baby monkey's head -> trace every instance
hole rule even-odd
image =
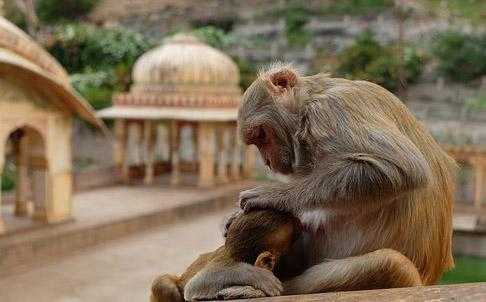
[[[227,230],[226,235],[225,249],[233,260],[254,264],[256,266],[268,269],[272,271],[281,256],[287,253],[290,247],[299,236],[301,232],[301,226],[299,220],[289,213],[273,210],[257,210],[244,214],[240,214],[233,218]]]

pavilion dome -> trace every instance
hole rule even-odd
[[[143,54],[135,63],[132,74],[133,84],[129,93],[120,95],[115,98],[115,105],[171,106],[192,107],[238,107],[241,91],[239,87],[239,69],[233,60],[226,54],[202,42],[193,36],[186,34],[178,34],[170,38],[166,39],[162,45]]]

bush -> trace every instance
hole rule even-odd
[[[134,63],[139,56],[154,46],[152,42],[139,33],[122,28],[98,28],[94,26],[83,24],[68,24],[57,27],[54,34],[54,42],[47,47],[49,51],[67,70],[72,75],[71,79],[73,87],[92,104],[95,109],[100,109],[110,105],[112,94],[116,91],[127,90],[131,82],[130,72]]]
[[[5,16],[8,20],[17,26],[25,31],[27,28],[27,24],[25,16],[22,11],[18,8],[14,1],[4,1],[4,8],[3,6]]]
[[[111,72],[101,71],[96,72],[94,71],[86,71],[83,73],[71,74],[71,84],[82,96],[88,100],[93,107],[97,110],[105,108],[111,105],[111,97],[114,92],[120,90],[119,84],[116,82],[116,78]]]
[[[130,67],[141,54],[152,48],[154,44],[139,33],[121,27],[112,29],[104,28],[98,28],[90,25],[82,24],[69,24],[56,27],[54,35],[54,42],[48,46],[49,52],[71,73],[81,72],[86,68],[90,68],[94,70],[100,70],[113,69],[120,65]]]
[[[310,39],[310,34],[305,28],[310,19],[310,12],[305,7],[300,4],[295,3],[297,4],[289,5],[284,12],[285,24],[285,31],[288,43],[291,46],[306,46]]]
[[[381,85],[388,89],[393,91],[397,89],[398,85],[397,78],[397,73],[399,66],[394,47],[390,46],[383,46],[376,40],[371,32],[367,31],[356,38],[355,42],[350,46],[342,51],[338,56],[338,65],[337,72],[343,76],[354,79],[361,79],[371,81]],[[422,72],[424,57],[415,48],[409,47],[404,48],[404,66],[405,76],[408,83],[416,82]]]
[[[486,74],[486,34],[469,34],[453,31],[449,31],[438,35],[432,48],[432,52],[438,59],[437,73],[445,77],[450,80],[460,82],[468,82],[478,78]]]
[[[323,5],[321,10],[323,14],[336,15],[357,15],[378,14],[387,9],[392,8],[394,4],[392,0],[341,0],[339,1],[327,1],[330,3]]]
[[[1,182],[1,191],[10,191],[14,189],[15,187],[15,175],[16,177],[15,165],[12,163],[7,161],[5,164],[4,170],[1,176],[2,177]]]
[[[65,21],[72,21],[77,20],[87,15],[98,2],[100,0],[38,0],[36,4],[36,11],[40,21],[50,24]]]
[[[194,30],[193,33],[194,35],[211,46],[219,49],[224,50],[230,47],[236,42],[233,36],[218,28],[213,26],[203,26],[205,27],[200,27]]]

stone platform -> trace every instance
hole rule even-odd
[[[9,207],[3,207],[4,215],[10,232],[0,237],[0,276],[15,272],[27,270],[39,264],[51,261],[63,256],[110,240],[115,239],[144,230],[172,223],[208,212],[234,207],[240,190],[254,186],[256,182],[248,181],[238,183],[228,184],[209,189],[201,189],[194,187],[173,188],[166,186],[116,186],[98,189],[79,193],[74,196],[73,221],[57,225],[43,225],[28,223],[25,220],[9,217]]]

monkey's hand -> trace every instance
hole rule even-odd
[[[188,301],[207,300],[222,299],[234,297],[235,293],[231,288],[239,286],[246,289],[246,295],[251,296],[249,290],[254,288],[255,292],[251,294],[261,296],[261,291],[267,296],[275,296],[280,295],[283,290],[282,284],[279,279],[275,277],[271,271],[251,265],[247,263],[240,262],[232,265],[212,265],[202,270],[193,277],[186,285],[184,291],[184,298]]]
[[[258,209],[274,209],[288,212],[293,213],[292,209],[287,206],[292,204],[291,203],[285,202],[283,196],[286,195],[281,193],[280,188],[276,187],[271,187],[261,186],[240,192],[239,199],[240,207],[246,212]]]

